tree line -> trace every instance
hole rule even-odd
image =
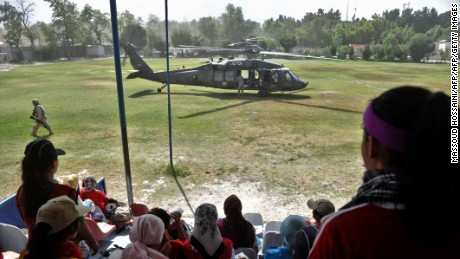
[[[170,46],[187,45],[226,47],[233,42],[242,42],[249,38],[258,38],[257,44],[268,51],[281,51],[305,54],[354,58],[355,54],[349,44],[363,44],[362,58],[366,59],[407,61],[409,56],[415,63],[430,55],[438,54],[445,58],[449,51],[435,51],[436,42],[450,38],[450,13],[446,12],[439,14],[435,8],[424,7],[420,10],[414,10],[410,8],[386,10],[379,14],[374,14],[371,19],[353,17],[351,21],[342,21],[340,11],[331,9],[327,12],[323,9],[318,9],[316,13],[308,12],[299,20],[288,16],[280,15],[276,18],[269,18],[261,24],[244,17],[243,8],[228,4],[220,17],[204,17],[187,22],[169,21]],[[26,37],[30,42],[35,60],[48,60],[57,58],[56,47],[99,45],[112,45],[111,35],[110,15],[97,10],[86,4],[82,10],[78,10],[77,5],[69,0],[44,0],[52,10],[52,19],[50,23],[41,22],[31,23],[30,19],[34,12],[35,3],[27,0],[15,0],[15,3],[5,2],[0,6],[0,23],[6,32],[5,39],[11,49],[16,49],[15,55],[21,60],[22,37]],[[151,14],[146,21],[127,11],[118,14],[120,43],[132,43],[143,50],[147,57],[156,51],[164,53],[166,49],[165,36],[165,21]],[[67,57],[71,57],[72,52],[66,52]],[[37,41],[39,46],[34,46]]]

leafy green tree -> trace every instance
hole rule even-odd
[[[372,54],[371,50],[369,45],[366,45],[363,50],[362,53],[362,58],[365,60],[370,60],[370,58]]]
[[[173,46],[184,45],[191,45],[192,43],[192,36],[189,30],[183,29],[177,29],[173,31],[171,35],[171,42]]]
[[[297,45],[297,40],[295,36],[296,35],[290,34],[292,35],[286,34],[280,39],[280,41],[279,42],[282,47],[284,50],[284,52],[288,52]]]
[[[22,28],[22,17],[20,12],[13,6],[8,2],[4,2],[4,4],[0,6],[0,23],[3,23],[4,28],[7,32],[5,36],[6,41],[10,47],[13,54],[13,59],[16,59],[14,54],[13,47],[19,48],[21,40],[21,36],[23,31]]]
[[[395,56],[395,52],[399,45],[399,43],[395,35],[391,33],[389,35],[388,33],[385,39],[383,39],[383,46],[385,55],[387,59],[391,61],[394,60]]]
[[[343,45],[339,46],[337,53],[338,58],[341,59],[346,59],[346,58],[348,51],[348,46],[346,45]]]
[[[226,5],[226,12],[222,14],[223,30],[227,36],[234,40],[239,40],[247,38],[249,30],[245,23],[242,7],[235,7],[232,3]]]
[[[214,18],[210,16],[206,17],[200,18],[198,24],[200,33],[210,41],[211,46],[213,46],[217,36],[217,29],[218,21]]]
[[[377,60],[382,61],[385,56],[385,54],[383,46],[379,44],[375,45],[371,50],[373,54],[374,52],[374,58]]]
[[[347,53],[350,60],[354,59],[355,52],[353,47],[349,46],[348,48],[348,52]]]
[[[409,50],[411,57],[414,62],[419,62],[426,56],[430,53],[434,51],[435,47],[435,45],[429,38],[422,34],[415,34],[411,39],[409,43]]]
[[[438,15],[436,9],[432,8],[430,11],[426,6],[422,10],[418,10],[414,12],[413,17],[414,20],[412,26],[415,32],[418,33],[424,33],[426,32],[435,25],[436,25]]]
[[[135,24],[128,24],[122,32],[120,36],[120,39],[121,43],[126,44],[132,44],[141,49],[145,47],[147,44],[147,33],[145,29],[139,24],[137,23],[133,23]]]
[[[95,41],[89,44],[97,44],[101,45],[106,41],[110,40],[110,36],[106,32],[110,27],[110,22],[108,13],[103,13],[99,10],[93,9],[90,5],[86,4],[83,9],[80,16],[83,23],[87,26],[91,33],[95,36]]]
[[[26,36],[29,40],[31,45],[32,55],[32,59],[34,60],[36,59],[35,54],[36,47],[35,46],[35,41],[38,37],[38,32],[34,30],[34,26],[31,26],[30,19],[33,14],[34,10],[35,3],[29,3],[28,4],[26,0],[16,0],[17,3],[19,7],[19,11],[21,15],[22,27],[23,25],[24,32],[24,36]]]
[[[77,39],[79,38],[80,29],[80,25],[79,12],[77,8],[76,4],[69,1],[63,0],[44,0],[45,2],[49,2],[51,7],[53,11],[52,16],[52,21],[55,28],[57,28],[59,34],[61,34],[61,45],[63,45],[65,50],[65,56],[70,59],[72,56],[71,50],[67,47],[74,45],[78,43]]]

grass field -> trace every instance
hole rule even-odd
[[[316,197],[329,197],[339,205],[351,197],[360,183],[363,170],[360,156],[361,124],[362,112],[369,100],[387,89],[405,84],[421,86],[438,91],[449,92],[449,64],[409,64],[354,61],[274,60],[287,66],[297,75],[310,83],[306,91],[294,93],[275,93],[266,98],[258,98],[256,92],[246,91],[244,97],[237,97],[236,91],[199,87],[171,85],[171,95],[174,166],[183,176],[178,179],[189,197],[201,197],[209,202],[222,203],[228,191],[239,191],[238,197],[251,199],[251,192],[261,192],[288,206],[294,200]],[[110,195],[126,201],[126,190],[117,96],[113,59],[100,60],[19,66],[7,71],[0,72],[0,153],[0,198],[7,197],[16,191],[21,182],[20,162],[25,145],[34,139],[29,135],[33,122],[29,117],[33,108],[31,100],[37,97],[45,107],[49,121],[55,132],[49,139],[68,153],[60,159],[58,176],[73,173],[106,177]],[[181,194],[172,176],[166,171],[169,160],[167,97],[165,91],[159,95],[156,90],[161,84],[138,79],[124,81],[124,89],[130,158],[135,201],[172,207],[175,201],[181,200]],[[170,59],[171,68],[196,66],[204,63],[205,59]],[[165,61],[161,59],[146,59],[154,71],[165,70]],[[131,68],[127,65],[123,74],[124,78]],[[43,136],[48,132],[41,128],[38,134]],[[252,183],[255,187],[244,189]]]

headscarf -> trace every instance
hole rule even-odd
[[[218,216],[217,210],[214,204],[204,203],[197,208],[195,212],[195,219],[193,233],[192,231],[191,243],[197,250],[201,252],[199,247],[201,244],[202,247],[209,256],[213,256],[218,249],[223,251],[224,249],[222,238],[216,223]],[[200,244],[195,244],[194,240],[198,242]]]
[[[235,238],[232,239],[235,247],[252,247],[254,240],[255,236],[255,232],[250,230],[253,230],[253,226],[248,224],[242,214],[242,204],[240,199],[235,195],[230,195],[224,202],[224,213],[226,214],[226,218],[224,218],[222,226],[226,229],[234,231],[236,233]]]
[[[156,250],[148,247],[148,245],[153,245],[160,244],[163,238],[164,232],[164,225],[161,219],[156,216],[149,214],[145,214],[136,219],[133,224],[129,235],[131,242],[123,251],[123,258],[134,258],[132,259],[140,258],[138,259],[144,258],[167,259],[167,257]]]

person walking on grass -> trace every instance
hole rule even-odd
[[[48,135],[50,135],[54,134],[53,130],[52,130],[50,125],[47,120],[47,118],[44,107],[41,105],[38,99],[33,99],[31,103],[35,106],[34,107],[32,114],[30,118],[35,120],[35,123],[32,129],[31,135],[33,136],[37,136],[37,132],[41,125],[43,125],[48,131]]]

